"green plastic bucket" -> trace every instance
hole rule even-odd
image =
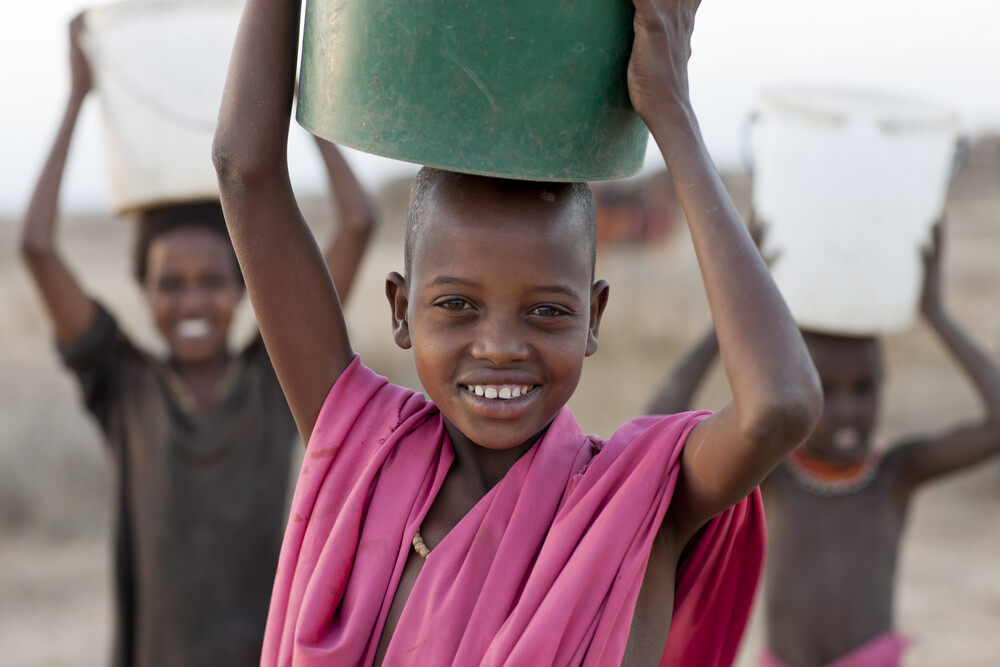
[[[649,132],[628,100],[626,73],[631,48],[633,7],[630,0],[329,0],[307,0],[297,119],[306,129],[328,140],[381,156],[463,172],[518,179],[561,181],[602,180],[626,177],[642,169]]]

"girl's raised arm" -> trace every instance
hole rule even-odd
[[[689,96],[687,66],[698,0],[633,0],[636,7],[634,44],[628,74],[631,101],[650,129],[665,159],[688,223],[717,333],[720,354],[733,395],[732,402],[697,426],[689,436],[683,455],[674,530],[689,537],[701,524],[749,494],[793,447],[810,433],[821,413],[822,396],[818,378],[802,338],[754,243],[735,210],[705,148]]]
[[[248,0],[238,31],[222,103],[213,150],[224,212],[263,338],[303,440],[307,442],[328,391],[353,357],[339,298],[322,255],[294,200],[287,165],[287,139],[295,83],[301,0]]]

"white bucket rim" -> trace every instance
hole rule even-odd
[[[91,7],[83,13],[84,29],[107,29],[123,22],[128,22],[137,17],[149,17],[155,15],[178,13],[190,16],[193,12],[210,13],[221,11],[229,11],[236,7],[242,7],[246,0],[121,0],[107,4]]]
[[[955,111],[946,105],[931,99],[890,91],[842,86],[829,86],[798,84],[788,84],[764,88],[758,95],[758,114],[765,117],[771,115],[824,125],[837,126],[856,121],[869,122],[888,132],[954,130],[959,127],[959,118]]]

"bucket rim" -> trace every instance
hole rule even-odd
[[[758,93],[757,112],[763,116],[771,114],[787,117],[794,117],[827,125],[839,126],[854,120],[873,122],[888,132],[937,129],[954,130],[960,125],[957,113],[948,105],[927,97],[883,89],[834,85],[802,84],[783,84],[765,87]]]
[[[220,11],[242,10],[245,0],[118,0],[113,2],[88,8],[83,13],[84,31],[104,29],[128,22],[137,17],[150,17],[176,13],[187,14],[208,14]]]

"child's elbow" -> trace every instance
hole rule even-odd
[[[815,372],[811,372],[796,380],[787,382],[771,395],[771,399],[752,413],[752,418],[745,421],[744,434],[747,440],[769,450],[773,449],[775,456],[782,457],[809,436],[819,421],[823,408],[823,398],[821,386]]]
[[[55,254],[55,249],[52,241],[30,233],[25,233],[21,235],[19,247],[20,256],[24,264],[30,267],[36,266],[46,261]]]
[[[212,147],[212,159],[220,187],[224,191],[230,187],[239,180],[239,161],[230,143],[225,140],[221,134],[216,133]]]
[[[212,148],[212,160],[223,197],[235,194],[248,188],[248,184],[264,176],[263,160],[254,158],[254,156],[235,136],[220,129],[214,137]]]

